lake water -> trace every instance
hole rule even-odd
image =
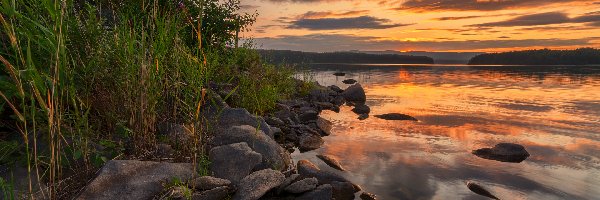
[[[382,199],[487,199],[471,192],[466,186],[465,181],[475,181],[501,199],[600,199],[600,67],[586,66],[489,66],[397,65],[354,65],[322,64],[311,66],[309,70],[314,80],[323,85],[336,85],[344,88],[349,87],[341,82],[347,78],[357,79],[365,89],[372,116],[387,113],[402,113],[418,118],[419,122],[405,121],[387,121],[373,117],[360,122],[349,106],[343,106],[340,113],[325,111],[320,115],[334,123],[333,134],[325,138],[325,145],[320,149],[305,153],[293,153],[294,159],[308,159],[323,169],[339,173]],[[507,163],[479,158],[469,153],[475,149],[493,146],[501,141],[522,144],[532,156],[520,163]],[[330,155],[338,159],[348,171],[337,172],[315,157],[316,153]],[[332,76],[336,72],[346,72],[346,77]]]

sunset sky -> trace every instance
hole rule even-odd
[[[477,51],[492,52],[540,48],[569,49],[580,47],[593,47],[600,48],[600,0],[241,0],[243,11],[260,13],[250,32],[244,33],[244,37],[252,37],[260,49],[284,49],[320,52],[350,50],[442,51],[458,51],[462,52]]]

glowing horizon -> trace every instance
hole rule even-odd
[[[259,16],[251,31],[241,34],[246,38],[253,38],[259,48],[323,52],[351,50],[374,51],[393,50],[397,51],[480,52],[499,52],[503,51],[547,48],[554,49],[572,49],[584,47],[600,48],[600,3],[592,0],[418,0],[254,0],[242,0],[244,12],[258,12]]]

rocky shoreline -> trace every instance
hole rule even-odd
[[[265,116],[256,116],[241,108],[231,108],[223,101],[224,87],[217,85],[208,93],[212,103],[203,108],[203,115],[212,129],[206,148],[210,164],[208,165],[209,173],[200,177],[193,163],[180,163],[128,160],[109,160],[95,178],[78,195],[77,199],[180,199],[209,200],[232,199],[239,200],[276,199],[334,199],[338,200],[355,199],[356,194],[362,199],[376,199],[375,195],[365,192],[361,192],[361,188],[340,175],[326,170],[322,170],[308,160],[301,160],[294,164],[290,154],[297,149],[302,152],[310,151],[320,148],[324,142],[322,138],[331,134],[332,123],[318,116],[324,109],[338,112],[343,104],[354,106],[359,117],[368,118],[369,109],[365,104],[366,96],[362,87],[358,83],[344,90],[336,86],[323,87],[318,85],[306,96],[290,100],[280,101],[277,105],[277,110]],[[159,132],[168,138],[171,144],[160,144],[157,151],[168,156],[173,144],[184,144],[192,139],[184,125],[166,124],[159,127]],[[345,169],[333,158],[325,155],[318,156],[330,166],[341,171]]]

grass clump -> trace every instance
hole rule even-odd
[[[154,0],[34,0],[22,1],[0,0],[0,152],[1,164],[21,160],[29,174],[26,198],[34,198],[37,194],[50,199],[67,198],[72,195],[63,181],[79,171],[89,171],[109,160],[119,156],[146,157],[153,152],[159,139],[156,126],[162,122],[192,124],[193,143],[190,157],[199,157],[200,169],[206,168],[207,160],[201,152],[205,129],[200,118],[199,108],[204,105],[206,90],[211,82],[235,84],[236,90],[230,101],[234,106],[246,108],[253,113],[262,114],[273,109],[276,101],[290,95],[295,87],[291,70],[263,63],[250,44],[239,45],[239,32],[246,31],[256,18],[256,14],[240,13],[240,0],[168,0],[164,1]],[[34,194],[42,186],[31,184],[38,181],[50,187]]]

